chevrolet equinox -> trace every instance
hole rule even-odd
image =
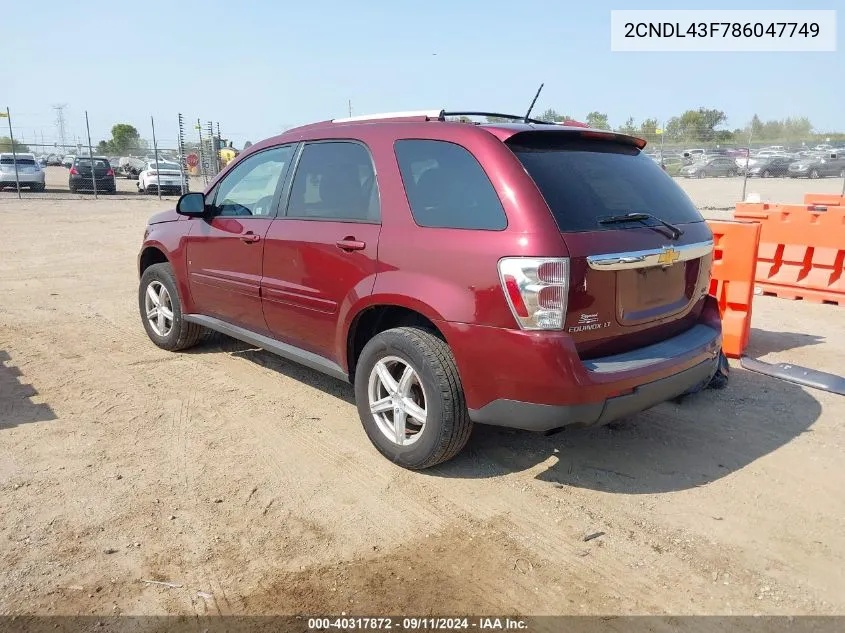
[[[403,467],[421,470],[454,457],[467,442],[473,422],[547,432],[569,425],[598,425],[638,412],[707,384],[716,371],[722,339],[718,307],[708,292],[713,245],[712,232],[688,197],[643,150],[644,140],[578,125],[554,125],[515,116],[494,115],[514,122],[483,124],[454,121],[455,116],[488,114],[432,111],[334,119],[293,129],[247,148],[212,181],[206,191],[183,194],[175,209],[151,217],[139,256],[139,309],[148,336],[160,348],[179,351],[200,342],[206,332],[217,331],[352,383],[363,429],[380,453]]]

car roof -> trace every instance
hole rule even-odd
[[[290,129],[279,135],[260,141],[240,154],[244,156],[270,146],[297,141],[339,139],[360,136],[389,138],[410,138],[431,139],[442,138],[445,134],[457,142],[473,138],[494,136],[503,142],[522,132],[542,132],[556,134],[589,135],[623,142],[643,148],[646,142],[636,137],[593,128],[576,121],[566,121],[562,124],[531,120],[525,122],[523,117],[478,112],[468,113],[453,113],[432,110],[428,111],[401,112],[377,114],[322,121]],[[449,120],[445,117],[465,114],[512,117],[515,122],[489,123],[471,123]]]

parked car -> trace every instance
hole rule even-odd
[[[711,176],[737,176],[738,170],[735,159],[725,156],[715,156],[713,157],[706,157],[690,165],[684,166],[680,171],[680,175],[689,178],[695,177],[700,178]]]
[[[73,155],[65,155],[62,160],[61,165],[68,169],[71,169],[77,156]]]
[[[158,161],[148,163],[145,168],[139,175],[137,186],[139,193],[147,193],[152,194],[157,193],[160,186],[162,194],[182,194],[183,186],[186,191],[187,180],[183,178],[179,163]]]
[[[49,154],[47,157],[47,166],[62,166],[62,157],[57,154]]]
[[[75,158],[74,162],[69,172],[69,188],[70,192],[87,191],[93,191],[95,186],[98,193],[115,193],[116,187],[114,171],[106,157],[80,157]],[[93,179],[92,176],[92,166],[93,168]]]
[[[807,177],[813,179],[830,176],[836,176],[845,178],[845,155],[835,154],[822,154],[813,156],[806,156],[790,164],[788,168],[788,175],[793,178],[798,177]]]
[[[755,160],[753,165],[749,166],[748,173],[749,177],[757,176],[765,178],[788,175],[789,165],[796,160],[790,156],[771,156],[771,157]]]
[[[419,470],[455,456],[467,442],[473,422],[548,432],[569,425],[595,425],[630,415],[708,383],[716,371],[722,339],[717,300],[708,294],[714,240],[709,227],[683,190],[642,151],[646,141],[619,134],[580,127],[530,123],[468,125],[446,119],[461,113],[431,112],[341,119],[293,129],[245,149],[204,191],[182,195],[175,209],[151,217],[139,255],[139,312],[148,337],[161,348],[180,351],[199,342],[208,330],[221,332],[352,383],[363,428],[377,449],[395,464]]]
[[[33,191],[45,191],[45,173],[32,153],[18,153],[15,158],[14,153],[1,153],[0,158],[0,190],[9,187],[17,190],[18,182],[21,187],[25,187]]]
[[[684,166],[684,161],[679,157],[667,156],[662,159],[662,166],[668,175],[675,176],[679,175],[681,170]]]
[[[140,158],[129,156],[119,158],[119,173],[129,179],[137,178],[146,165],[148,161]]]

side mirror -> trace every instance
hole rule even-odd
[[[204,194],[200,192],[189,192],[181,196],[177,203],[176,210],[178,214],[190,217],[201,217],[205,215],[205,201]]]

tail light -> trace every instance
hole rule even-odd
[[[152,170],[147,172],[149,176],[157,176],[158,174],[158,172],[154,170]]]
[[[106,173],[106,176],[114,176],[114,170],[111,168],[109,168]]]
[[[515,318],[522,329],[529,330],[558,330],[563,328],[566,313],[569,281],[569,258],[538,258],[510,257],[501,259],[498,264],[500,279],[509,305]]]
[[[77,171],[75,167],[71,167],[70,171],[70,175],[78,175],[79,172]]]

